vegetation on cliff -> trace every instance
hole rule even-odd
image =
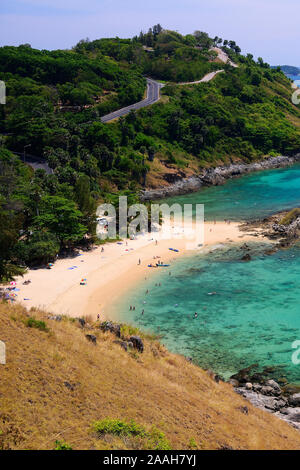
[[[205,167],[236,160],[251,161],[268,155],[297,153],[300,146],[300,109],[291,102],[291,84],[279,68],[273,69],[260,58],[255,62],[252,55],[243,56],[238,45],[232,40],[213,39],[201,30],[184,36],[156,25],[147,32],[130,39],[81,40],[72,50],[38,51],[25,44],[18,47],[7,46],[0,48],[0,71],[7,88],[7,104],[0,107],[0,225],[6,229],[1,232],[0,257],[0,278],[8,278],[16,271],[14,267],[51,261],[59,251],[76,245],[93,241],[95,226],[95,208],[99,201],[117,202],[118,195],[123,194],[131,197],[129,203],[137,201],[139,190],[145,185],[150,187],[199,172]],[[105,114],[142,98],[146,87],[145,74],[166,82],[160,102],[109,124],[103,124],[100,118]],[[49,175],[41,170],[34,172],[14,152],[22,154],[26,151],[45,159],[54,173]],[[180,86],[177,82],[199,80],[207,73],[221,68],[225,70],[208,83]],[[220,62],[212,46],[219,46],[237,64],[237,68]],[[63,213],[64,223],[59,222]]]

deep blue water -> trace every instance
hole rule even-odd
[[[131,291],[118,305],[118,313],[122,320],[163,335],[163,342],[170,350],[192,357],[202,367],[211,368],[227,378],[241,368],[257,362],[261,366],[270,365],[280,367],[277,375],[286,376],[290,382],[300,382],[300,367],[292,364],[292,343],[300,338],[300,245],[277,253],[271,256],[266,254],[267,244],[255,243],[251,245],[252,261],[248,263],[240,261],[243,251],[239,245],[219,247],[206,254],[198,253],[174,262],[171,267],[171,276],[168,270],[158,272]],[[209,188],[191,195],[174,198],[173,202],[204,202],[206,218],[249,219],[266,215],[276,211],[300,205],[300,165],[290,168],[260,172],[231,181],[223,186]],[[129,305],[136,305],[136,312],[129,311]],[[198,318],[194,319],[194,312],[198,312]]]

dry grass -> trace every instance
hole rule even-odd
[[[110,435],[98,437],[91,431],[91,423],[108,417],[134,421],[148,430],[154,425],[164,432],[173,449],[188,449],[190,441],[200,449],[218,449],[222,448],[245,449],[300,449],[300,433],[274,416],[256,409],[233,391],[229,384],[217,384],[201,369],[189,363],[182,357],[170,353],[155,340],[145,339],[145,350],[143,354],[128,354],[113,342],[116,337],[96,329],[84,331],[77,324],[65,319],[61,322],[49,321],[46,314],[35,310],[28,313],[20,305],[11,306],[1,303],[0,308],[0,339],[6,341],[7,353],[7,366],[0,366],[0,448],[9,449],[52,449],[56,440],[67,442],[74,449],[122,449],[139,448],[142,444],[134,439]],[[26,320],[30,316],[46,322],[49,332],[27,327]],[[94,334],[99,338],[96,346],[88,342],[85,337],[86,333]],[[241,411],[246,404],[249,410],[247,415]]]

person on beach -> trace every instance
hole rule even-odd
[[[139,259],[138,264],[139,265],[141,265],[141,259]]]
[[[135,306],[133,306],[133,311],[135,311]]]
[[[105,252],[104,251],[104,247],[101,248],[101,253]]]
[[[144,308],[141,313],[143,316],[144,314]]]
[[[132,311],[132,306],[130,304],[130,309],[128,310]]]
[[[155,243],[156,247],[158,245],[158,241],[156,239]]]

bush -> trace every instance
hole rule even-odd
[[[285,215],[280,222],[281,225],[289,225],[297,219],[300,215],[300,208],[296,208],[292,210]]]
[[[38,329],[42,331],[49,332],[49,329],[44,321],[37,320],[33,317],[30,317],[26,322],[26,326],[30,328],[34,328]]]
[[[113,419],[107,418],[100,421],[95,422],[93,425],[94,430],[100,435],[105,434],[110,434],[120,436],[138,436],[145,437],[146,431],[143,426],[141,426],[134,422],[133,420],[128,423],[124,421],[117,419]]]
[[[55,443],[55,449],[53,450],[73,450],[71,446],[67,443],[63,441],[56,440]]]
[[[150,431],[147,435],[147,440],[145,443],[145,449],[152,450],[171,450],[171,447],[169,442],[166,438],[164,433],[154,426],[153,426]]]
[[[128,423],[124,421],[117,419],[113,419],[107,418],[93,423],[93,429],[100,435],[111,434],[111,435],[127,437],[129,436],[138,437],[144,440],[142,443],[142,448],[150,450],[171,450],[170,444],[166,438],[164,433],[154,426],[148,431],[142,426],[136,423],[132,420]]]

